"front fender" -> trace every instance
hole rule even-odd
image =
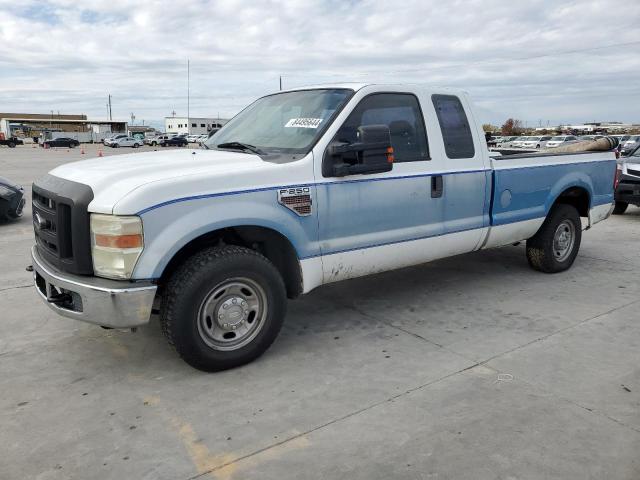
[[[136,265],[132,279],[158,279],[173,256],[189,242],[207,233],[224,228],[240,226],[257,226],[272,229],[287,238],[293,246],[299,259],[319,255],[319,248],[317,238],[317,218],[315,209],[311,216],[301,217],[277,203],[277,189],[211,198],[204,198],[167,204],[142,214],[144,233],[144,250]],[[315,206],[315,188],[311,195]]]

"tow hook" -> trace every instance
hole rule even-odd
[[[71,303],[72,299],[71,295],[70,295],[66,293],[57,293],[59,294],[54,294],[50,296],[52,297],[47,298],[47,302],[59,305],[67,303]]]

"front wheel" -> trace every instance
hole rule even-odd
[[[617,201],[616,200],[614,208],[612,213],[616,215],[620,215],[624,214],[627,209],[629,204],[625,202]]]
[[[183,359],[193,367],[205,371],[219,371],[243,365],[257,358],[268,348],[278,335],[286,313],[286,292],[283,280],[275,266],[266,258],[254,250],[237,246],[206,248],[188,259],[171,277],[162,296],[160,320],[164,334]]]
[[[526,253],[529,264],[533,269],[547,273],[556,273],[567,270],[573,263],[578,253],[581,241],[581,223],[579,214],[575,207],[565,204],[557,204],[552,208],[544,222],[536,234],[526,242]]]

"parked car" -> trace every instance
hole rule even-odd
[[[640,135],[633,135],[622,144],[620,149],[623,155],[628,155],[637,148],[640,144]]]
[[[552,136],[532,136],[527,138],[527,140],[523,141],[520,146],[523,148],[533,149],[534,148],[544,148],[549,140],[551,140]]]
[[[328,283],[410,266],[454,255],[526,241],[526,254],[530,267],[549,274],[569,269],[579,252],[583,220],[588,228],[608,217],[614,204],[615,152],[599,152],[574,155],[524,154],[512,160],[506,155],[491,158],[468,96],[464,91],[409,85],[337,85],[274,93],[253,102],[205,143],[206,149],[193,156],[170,150],[146,154],[135,162],[109,157],[62,165],[33,184],[35,214],[45,208],[42,202],[54,198],[74,220],[73,225],[56,220],[50,229],[37,230],[32,256],[36,289],[44,303],[57,314],[103,326],[125,328],[147,324],[155,307],[164,333],[185,362],[200,370],[215,371],[246,364],[259,356],[273,343],[284,321],[286,301]],[[59,251],[69,251],[69,257],[61,258]]]
[[[519,136],[505,136],[501,138],[501,139],[496,145],[497,148],[511,148],[512,146],[512,142],[520,138]]]
[[[510,148],[521,148],[523,143],[529,139],[529,136],[521,136],[510,142]]]
[[[640,206],[640,145],[626,157],[620,159],[618,165],[617,185],[615,191],[615,205],[613,213],[619,215],[623,214],[627,209],[629,204]]]
[[[121,138],[125,138],[128,136],[124,134],[116,134],[105,138],[102,143],[106,146],[111,146],[112,143]]]
[[[109,145],[113,148],[126,147],[130,147],[137,148],[143,145],[143,140],[132,137],[125,137],[123,138],[118,138],[112,141]]]
[[[23,212],[23,207],[25,203],[23,187],[10,181],[6,178],[0,177],[0,221],[4,221],[19,218]]]
[[[200,136],[201,135],[191,134],[189,135],[187,135],[186,138],[189,143],[197,143]]]
[[[45,140],[41,145],[45,148],[57,147],[61,147],[74,148],[80,145],[79,141],[75,139],[66,137],[61,137],[49,140]]]
[[[206,134],[200,134],[202,135],[198,135],[197,142],[199,144],[201,144],[208,139],[208,135]]]
[[[160,145],[162,141],[170,139],[176,136],[178,134],[172,133],[174,134],[164,134],[158,135],[144,140],[147,145],[155,146]]]
[[[545,148],[554,148],[570,144],[577,143],[579,139],[575,136],[571,135],[561,135],[559,136],[553,136],[550,140],[546,142]]]
[[[24,144],[23,140],[20,139],[14,136],[7,138],[5,138],[3,133],[0,133],[0,145],[4,145],[9,147],[10,148],[14,148],[18,145],[22,145]]]
[[[173,146],[178,146],[180,147],[189,145],[187,140],[186,137],[182,136],[176,136],[171,138],[161,140],[160,144],[162,147]]]

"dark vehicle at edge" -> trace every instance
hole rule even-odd
[[[0,136],[0,145],[5,145],[9,147],[10,148],[15,148],[16,145],[23,145],[24,143],[22,140],[16,137],[10,137],[6,139],[4,137],[1,133]]]
[[[24,191],[22,187],[5,178],[0,177],[0,222],[12,219],[16,219],[22,216],[23,209],[25,202],[24,195]]]
[[[186,138],[181,136],[177,136],[172,138],[161,140],[160,144],[162,147],[173,146],[178,146],[182,147],[188,145],[188,142]]]
[[[622,215],[625,212],[629,204],[640,206],[640,145],[627,156],[621,158],[622,161],[618,163],[618,180],[615,192],[615,206],[612,214]]]
[[[71,138],[63,137],[50,140],[45,140],[42,144],[43,148],[56,147],[63,147],[72,148],[76,147],[80,145],[79,141]]]

